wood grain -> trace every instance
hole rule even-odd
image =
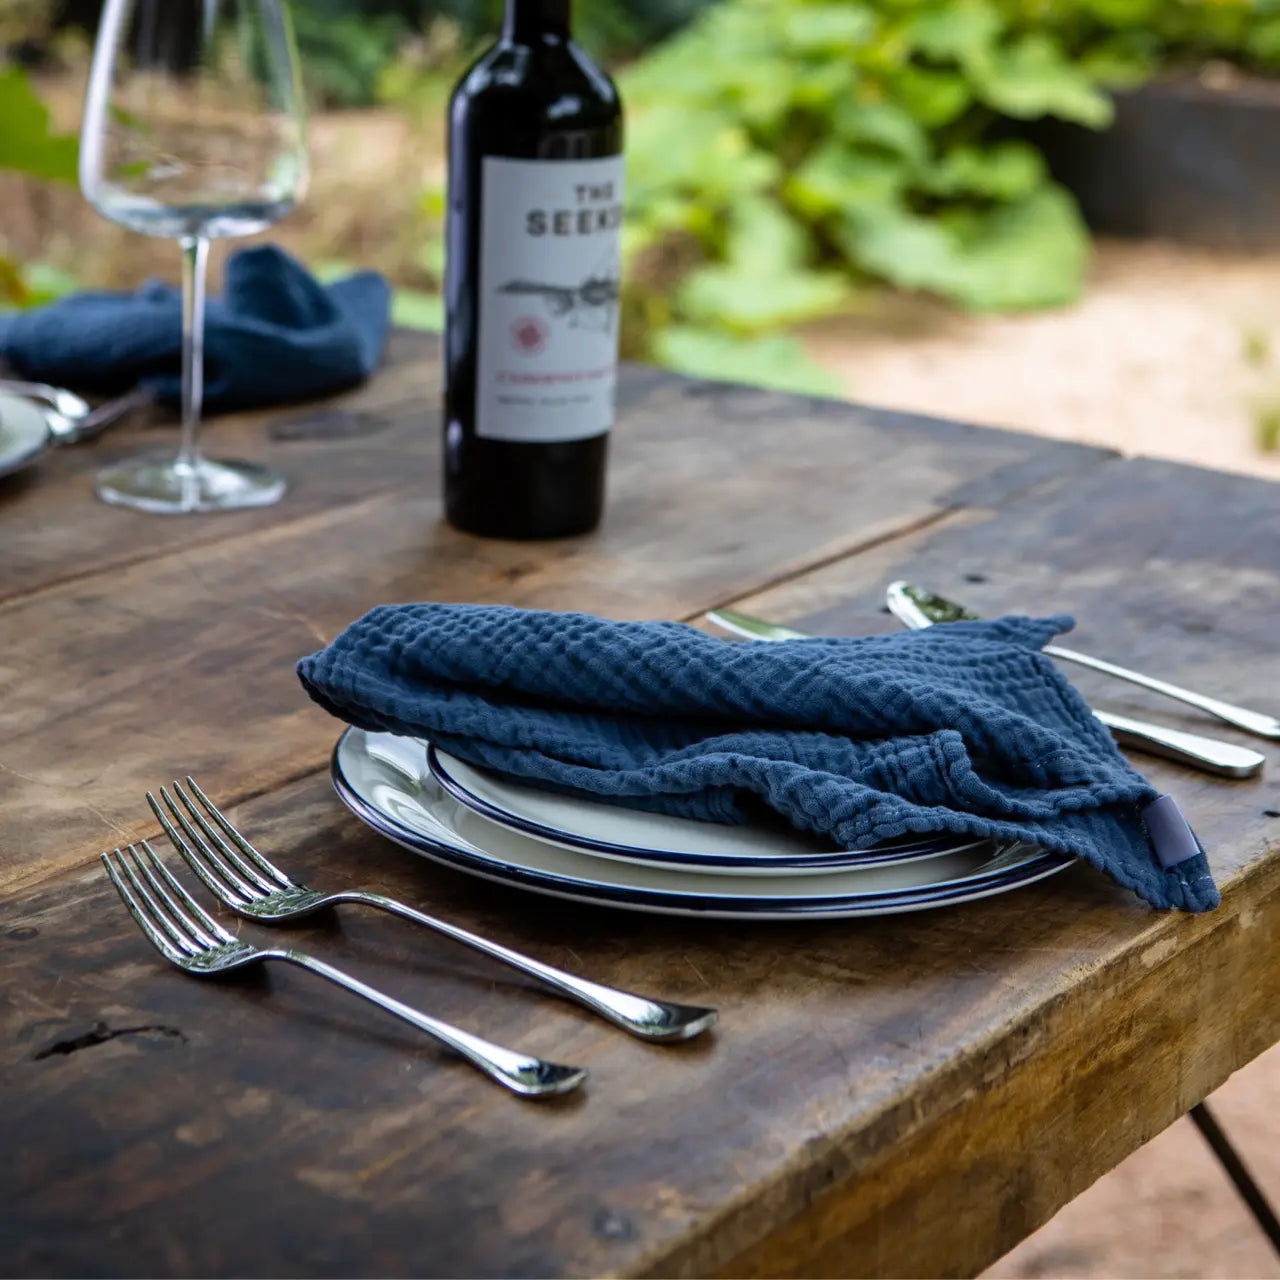
[[[0,600],[163,554],[249,534],[393,487],[438,486],[436,466],[440,385],[435,338],[398,332],[389,343],[385,368],[368,384],[331,400],[256,413],[212,418],[201,429],[201,446],[211,457],[241,457],[268,463],[288,476],[290,487],[280,506],[216,515],[163,519],[102,504],[92,494],[92,479],[100,468],[151,450],[160,455],[177,453],[173,415],[158,409],[117,426],[89,444],[51,449],[34,467],[0,480]]]
[[[630,375],[608,526],[595,538],[544,546],[480,543],[440,528],[435,497],[386,473],[386,485],[197,543],[124,543],[114,570],[24,588],[0,607],[7,696],[0,706],[0,884],[0,1084],[4,1098],[0,1270],[13,1274],[759,1275],[970,1274],[1008,1249],[1064,1202],[1280,1036],[1280,750],[1269,747],[1269,777],[1229,784],[1150,763],[1196,824],[1224,890],[1224,907],[1202,918],[1155,912],[1087,868],[969,907],[871,921],[741,926],[585,909],[500,888],[410,857],[346,815],[319,770],[337,726],[300,701],[290,662],[372,602],[414,597],[502,600],[636,617],[689,615],[723,601],[832,634],[893,626],[877,609],[889,578],[911,576],[984,610],[1078,611],[1079,646],[1236,700],[1275,709],[1280,487],[1029,441],[1016,436],[636,373]],[[89,857],[118,833],[148,834],[141,789],[189,767],[284,867],[317,885],[376,887],[570,969],[619,985],[721,1007],[717,1034],[679,1049],[644,1046],[410,926],[354,910],[284,935],[430,1011],[506,1043],[590,1067],[588,1094],[550,1106],[522,1103],[305,973],[201,984],[165,966],[148,950]],[[1110,706],[1227,737],[1231,732],[1121,685],[1080,681]],[[76,523],[74,502],[39,507]],[[257,941],[282,935],[237,924]]]
[[[273,972],[265,982],[195,983],[155,959],[95,873],[50,885],[0,912],[6,983],[0,1011],[8,1161],[1,1171],[0,1253],[17,1273],[404,1274],[967,1274],[980,1268],[1280,1034],[1280,977],[1257,959],[1272,952],[1280,919],[1280,872],[1273,856],[1235,874],[1222,911],[1195,920],[1152,912],[1087,870],[964,909],[868,922],[750,927],[655,919],[539,901],[418,862],[361,829],[315,777],[242,805],[235,819],[287,867],[313,884],[371,884],[542,957],[611,983],[720,1006],[723,1025],[712,1040],[672,1051],[640,1045],[567,1007],[524,990],[426,934],[352,910],[334,927],[289,931],[291,940],[440,1015],[503,1041],[590,1067],[587,1096],[548,1110],[502,1096],[480,1077],[303,975]]]
[[[622,617],[681,617],[941,516],[978,483],[994,498],[1058,482],[1113,461],[1105,452],[866,411],[825,401],[800,401],[641,373],[618,434],[608,523],[593,537],[539,545],[481,541],[442,525],[436,486],[392,487],[403,471],[389,446],[378,457],[386,488],[365,498],[302,511],[280,508],[276,523],[244,529],[212,517],[192,523],[222,535],[196,545],[156,548],[144,557],[0,602],[0,676],[8,690],[0,715],[0,888],[13,889],[72,865],[133,830],[142,793],[177,770],[195,773],[229,799],[254,794],[324,766],[334,726],[302,696],[292,666],[373,604],[412,599],[465,599],[597,612]],[[54,507],[71,527],[85,512],[117,514],[86,498]],[[155,529],[182,523],[125,515]],[[304,443],[319,455],[335,445],[324,438]]]

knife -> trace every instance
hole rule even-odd
[[[1280,719],[1221,701],[1065,647],[1049,644],[1042,651],[1053,657],[1090,668],[1154,691],[1204,711],[1257,736],[1280,741]],[[947,599],[902,581],[896,581],[887,588],[887,604],[892,612],[909,626],[916,627],[933,623],[975,619],[979,616]]]
[[[1094,714],[1110,731],[1119,744],[1224,777],[1241,778],[1258,775],[1266,758],[1251,749],[1137,720],[1094,710]],[[800,632],[765,621],[735,610],[721,608],[708,611],[705,616],[723,629],[748,639],[775,641],[812,638]],[[933,624],[904,594],[893,595],[891,587],[890,609],[913,630]]]

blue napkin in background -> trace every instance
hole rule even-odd
[[[909,833],[945,832],[1020,839],[1081,857],[1156,906],[1207,911],[1220,901],[1205,855],[1187,828],[1189,858],[1163,867],[1141,816],[1158,794],[1121,756],[1110,735],[1040,647],[1073,624],[1069,618],[1013,618],[948,624],[886,636],[759,643],[729,643],[678,623],[620,623],[588,616],[470,605],[408,604],[377,607],[297,666],[304,688],[327,711],[365,729],[426,737],[458,757],[544,787],[681,816],[731,823],[749,822],[766,809],[847,849],[864,847]]]
[[[386,280],[375,272],[360,273],[325,287],[283,250],[270,245],[241,250],[227,259],[224,296],[209,300],[206,323],[205,406],[211,412],[244,409],[323,396],[356,384],[370,375],[380,362],[389,327],[391,292]],[[22,378],[111,394],[141,383],[152,386],[163,403],[181,403],[181,297],[176,288],[150,281],[136,293],[82,292],[35,311],[0,315],[0,355]]]

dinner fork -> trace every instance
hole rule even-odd
[[[172,844],[213,895],[238,915],[274,923],[305,916],[331,904],[354,903],[377,907],[432,929],[542,982],[635,1036],[650,1041],[679,1041],[688,1039],[713,1026],[718,1016],[714,1009],[656,1000],[588,981],[493,942],[378,893],[357,890],[325,894],[293,881],[248,842],[188,775],[185,781],[197,804],[177,780],[172,784],[181,806],[164,786],[159,789],[168,815],[150,791],[145,798]]]
[[[509,1050],[420,1012],[316,958],[293,949],[258,949],[234,937],[202,910],[160,860],[145,839],[138,846],[127,845],[127,855],[119,849],[99,855],[112,882],[140,930],[162,955],[183,971],[204,977],[271,960],[280,960],[307,969],[368,1000],[419,1029],[451,1049],[514,1093],[536,1097],[560,1094],[577,1087],[587,1074],[586,1069],[549,1062]]]

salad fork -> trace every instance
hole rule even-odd
[[[577,1087],[586,1076],[586,1069],[549,1062],[504,1048],[416,1010],[316,958],[293,949],[258,949],[234,937],[202,910],[160,860],[146,840],[100,856],[109,877],[142,933],[165,958],[188,974],[209,976],[271,960],[283,961],[307,969],[368,1000],[456,1052],[506,1088],[523,1096],[539,1097],[563,1093]]]
[[[714,1025],[718,1016],[714,1009],[657,1000],[591,982],[524,955],[378,893],[359,891],[322,893],[292,880],[248,842],[188,775],[185,789],[176,780],[172,785],[180,805],[166,787],[159,788],[164,809],[150,791],[145,798],[172,844],[214,896],[238,915],[264,922],[277,923],[305,916],[331,904],[352,903],[376,907],[432,929],[536,979],[596,1013],[636,1037],[650,1041],[669,1042],[689,1039]]]

